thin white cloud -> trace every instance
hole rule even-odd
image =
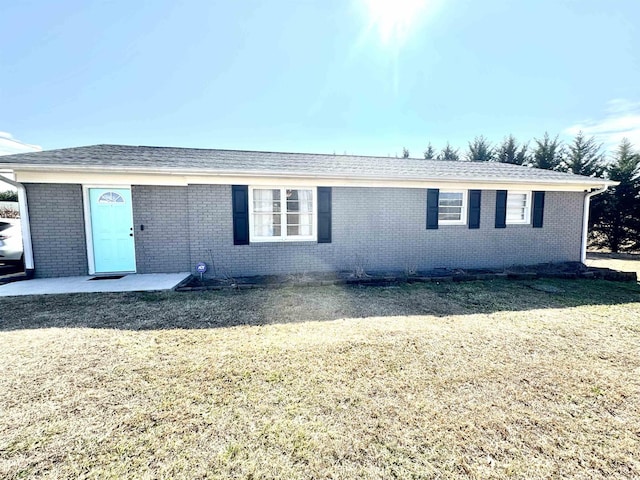
[[[636,147],[640,146],[640,102],[635,102],[624,99],[614,99],[608,102],[602,118],[595,120],[592,119],[580,122],[564,130],[564,133],[574,136],[581,130],[588,136],[593,136],[608,149],[615,149],[623,138],[628,138]]]
[[[41,151],[42,147],[35,145],[27,144],[16,139],[9,133],[7,132],[0,131],[0,155],[8,155],[20,153],[24,153],[37,151]]]

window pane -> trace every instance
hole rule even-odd
[[[311,225],[287,225],[287,236],[311,236],[312,232]]]
[[[301,235],[308,236],[312,235],[312,215],[304,214],[287,214],[287,235]]]
[[[277,212],[281,212],[280,189],[253,189],[253,211],[257,213]]]
[[[509,194],[508,197],[508,202],[507,200],[508,205],[525,205],[526,203],[526,198],[527,198],[526,194]]]
[[[458,198],[462,196],[462,192],[440,192],[439,194],[439,198],[442,199],[446,198],[448,199],[452,199]]]
[[[313,215],[309,214],[287,214],[287,224],[291,225],[296,224],[312,224]]]
[[[439,196],[439,206],[457,206],[462,207],[463,201],[463,192],[441,192]]]
[[[521,209],[509,209],[506,216],[507,221],[521,221],[525,220],[525,211]]]
[[[311,213],[313,210],[313,206],[312,201],[313,197],[312,190],[301,190],[303,189],[295,190],[289,189],[286,191],[287,199],[287,212],[298,212]]]
[[[439,221],[458,221],[462,220],[463,200],[463,192],[440,192],[438,206],[439,204],[438,215]]]
[[[281,220],[279,214],[264,214],[256,213],[254,216],[254,234],[260,237],[281,236],[281,229],[280,224]]]
[[[298,190],[286,189],[287,209],[288,212],[299,212]]]
[[[453,220],[457,221],[461,220],[461,212],[455,213],[439,212],[438,216],[439,220]]]
[[[101,195],[98,200],[98,204],[124,204],[125,202],[124,198],[116,192],[106,192]]]
[[[309,189],[289,189],[286,191],[287,199],[287,212],[297,212],[287,214],[287,236],[312,236],[313,210],[313,191]]]
[[[507,200],[507,205],[506,220],[509,222],[522,222],[526,220],[527,204],[527,194],[523,193],[508,193]]]
[[[255,231],[255,235],[259,237],[281,237],[281,229],[280,225],[273,225],[271,226],[256,226]]]
[[[460,215],[461,211],[461,207],[440,207],[439,209],[439,213],[454,213]]]
[[[311,236],[313,231],[312,230],[312,225],[299,225],[300,235],[307,236]]]

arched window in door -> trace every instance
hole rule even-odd
[[[124,204],[125,202],[124,198],[116,192],[109,191],[111,192],[106,192],[101,195],[98,200],[98,204]]]

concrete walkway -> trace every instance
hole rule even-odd
[[[78,293],[115,292],[148,291],[169,290],[173,288],[190,275],[187,271],[182,273],[160,274],[130,274],[118,279],[91,280],[94,276],[52,278],[26,280],[0,285],[0,297],[9,296]]]

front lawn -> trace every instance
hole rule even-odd
[[[88,294],[0,299],[0,477],[6,478],[393,478],[640,478],[640,286],[593,281],[548,281],[504,281],[409,285],[387,288],[333,287],[186,293]]]

